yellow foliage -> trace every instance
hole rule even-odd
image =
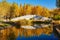
[[[24,15],[33,15],[31,14],[36,15],[37,15],[41,16],[39,15],[48,17],[50,16],[50,11],[48,9],[41,6],[34,6],[27,4],[26,3],[23,7],[21,3],[20,6],[20,8],[16,3],[10,4],[6,2],[1,2],[0,5],[0,17],[7,18],[8,19],[21,16]],[[43,15],[43,14],[44,14],[45,15]]]

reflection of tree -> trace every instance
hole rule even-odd
[[[11,29],[11,31],[7,37],[7,40],[16,40],[16,38],[14,33]]]
[[[2,39],[2,34],[0,29],[0,40]]]

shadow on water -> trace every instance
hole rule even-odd
[[[60,40],[60,35],[59,31],[56,30],[58,29],[60,30],[60,24],[53,24],[53,32],[55,36],[59,38],[59,40]],[[57,28],[57,29],[56,29],[56,28]]]

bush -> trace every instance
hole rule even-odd
[[[52,18],[55,20],[60,20],[60,15],[56,15]]]

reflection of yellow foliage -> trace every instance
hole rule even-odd
[[[32,30],[26,30],[26,34],[28,35],[25,36],[32,36]]]
[[[20,31],[19,29],[20,32],[21,37],[23,35],[27,37],[28,36],[32,36],[37,35],[38,36],[42,34],[43,33],[49,35],[52,33],[52,28],[46,27],[47,28],[44,28],[40,29],[42,28],[37,29],[33,30],[35,29],[30,30],[32,29],[24,29],[20,28]]]
[[[12,28],[13,30],[11,31],[13,31],[16,37],[18,37],[19,30],[14,27]]]
[[[24,35],[23,34],[23,29],[21,27],[19,30],[20,36]]]
[[[43,33],[47,35],[50,35],[52,32],[52,27],[50,28],[48,27],[44,28],[32,29],[22,29],[24,28],[17,29],[14,27],[6,29],[3,30],[0,30],[1,33],[2,31],[2,35],[3,37],[1,39],[5,38],[6,40],[6,38],[9,34],[10,32],[14,32],[15,37],[18,37],[19,33],[20,35],[21,36],[25,36],[26,37],[31,36],[35,36],[33,35],[39,36]]]
[[[43,33],[48,35],[52,33],[52,27],[47,27],[43,28],[39,28],[34,30],[35,29],[30,30],[32,29],[22,29],[21,27],[19,31],[21,36],[23,35],[27,37],[27,36],[31,36],[36,35],[38,36],[42,34]],[[28,27],[34,24],[32,24],[33,19],[31,20],[27,20],[23,19],[25,20],[21,20],[17,23],[21,24],[22,27],[22,25],[26,26],[27,24]]]
[[[43,30],[41,29],[36,29],[36,35],[38,35],[38,36],[42,34],[43,32]]]

